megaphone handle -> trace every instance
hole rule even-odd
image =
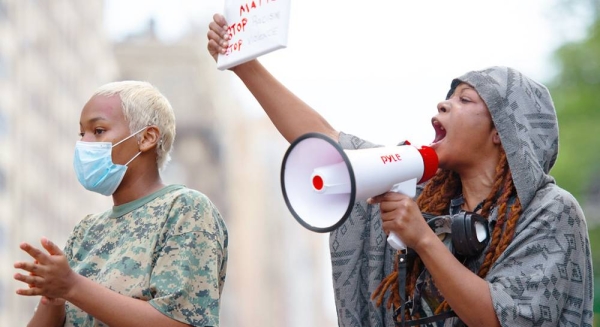
[[[392,187],[391,191],[401,193],[409,196],[414,198],[416,191],[416,183],[417,183],[416,179],[413,179],[402,183],[396,184]],[[388,244],[397,250],[405,250],[406,246],[400,238],[394,233],[390,232],[387,239]]]
[[[388,244],[394,248],[396,250],[405,250],[406,248],[406,246],[395,233],[391,232],[389,233],[387,240]]]

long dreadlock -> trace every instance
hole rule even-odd
[[[481,213],[486,218],[495,206],[498,210],[498,220],[492,233],[491,242],[485,255],[485,259],[478,272],[478,276],[485,277],[493,264],[504,251],[513,239],[517,222],[522,210],[518,197],[509,207],[509,199],[517,194],[515,188],[505,152],[503,150],[496,168],[495,181],[492,190],[484,202]],[[458,173],[446,170],[442,170],[430,180],[418,198],[417,203],[422,211],[436,215],[442,215],[448,213],[451,200],[460,195],[462,187]],[[401,298],[399,293],[398,276],[398,256],[396,256],[393,272],[386,276],[372,295],[378,306],[382,305],[386,291],[391,290],[386,306],[389,310],[392,305],[397,308],[401,306]],[[423,264],[418,256],[409,256],[407,263],[407,276],[405,282],[406,293],[405,298],[409,301],[415,289],[417,279],[423,268]],[[449,304],[444,300],[436,310],[435,314],[449,310]],[[417,315],[411,317],[408,311],[404,313],[406,320],[421,318]],[[506,217],[508,211],[511,215]]]

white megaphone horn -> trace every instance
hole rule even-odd
[[[355,150],[345,150],[336,142],[323,134],[315,133],[307,133],[294,140],[284,155],[281,172],[281,184],[284,198],[288,208],[297,221],[307,229],[317,232],[330,232],[341,226],[350,214],[355,203],[389,191],[399,192],[414,198],[417,184],[426,181],[436,173],[438,166],[438,159],[434,150],[426,145],[420,148],[410,145],[383,147]],[[402,241],[391,232],[387,239],[391,246],[398,250],[406,248]]]

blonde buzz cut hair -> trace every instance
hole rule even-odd
[[[148,82],[138,81],[119,81],[105,84],[96,90],[93,96],[103,96],[110,97],[116,95],[120,98],[124,116],[129,125],[131,132],[137,131],[151,125],[157,126],[160,132],[160,138],[156,148],[157,158],[157,165],[160,170],[164,169],[170,160],[170,154],[175,137],[176,131],[175,116],[171,105],[167,98],[155,87]]]

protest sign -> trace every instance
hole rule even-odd
[[[289,20],[290,0],[225,0],[225,8],[224,15],[228,24],[226,38],[228,39],[229,45],[225,54],[219,54],[217,60],[217,68],[221,70],[227,69],[260,56],[287,46],[287,41]]]

